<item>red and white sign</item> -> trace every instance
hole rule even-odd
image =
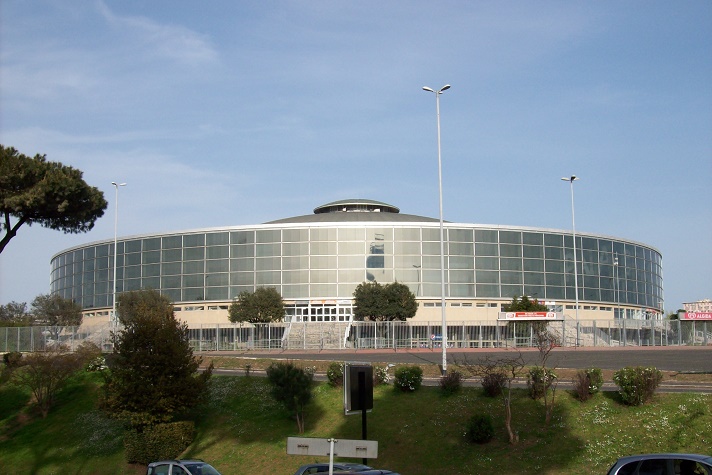
[[[681,320],[712,320],[712,312],[686,312],[681,314]]]
[[[502,320],[555,320],[560,319],[559,314],[555,312],[505,312],[499,314],[499,319]]]

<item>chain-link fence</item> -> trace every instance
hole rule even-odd
[[[189,341],[195,351],[287,350],[356,349],[395,349],[440,348],[442,344],[442,326],[440,322],[397,322],[284,322],[265,324],[206,324],[188,330]],[[591,347],[712,345],[712,322],[701,321],[609,320],[594,320],[578,321],[566,320],[548,322],[548,329],[558,340],[559,345],[566,347],[578,346]],[[0,327],[0,352],[20,351],[25,352],[43,351],[55,345],[62,345],[73,351],[84,341],[91,341],[105,351],[112,351],[112,331],[120,330],[108,326],[56,327],[44,326],[22,327]],[[533,322],[447,322],[447,346],[453,348],[519,348],[536,346],[536,334]]]

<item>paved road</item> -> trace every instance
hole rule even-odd
[[[591,367],[614,370],[629,366],[653,366],[664,371],[670,371],[700,373],[712,373],[712,347],[623,347],[602,349],[592,348],[558,348],[551,352],[548,363],[549,367],[579,369]],[[443,356],[439,349],[394,350],[371,350],[275,351],[209,352],[204,356],[231,356],[298,360],[353,361],[381,363],[440,364]],[[526,348],[521,350],[477,349],[464,350],[458,349],[448,349],[447,354],[448,365],[464,361],[475,363],[485,357],[496,359],[504,357],[510,358],[520,351],[527,364],[535,364],[538,360],[538,351]]]
[[[592,367],[615,370],[628,366],[653,366],[664,371],[668,371],[712,374],[712,347],[627,347],[608,349],[578,348],[562,348],[554,350],[550,356],[548,363],[549,367],[576,369]],[[211,352],[202,354],[206,356],[231,356],[296,360],[351,361],[378,363],[441,364],[443,354],[438,350],[401,350],[397,351],[367,350],[333,351]],[[516,357],[520,353],[516,350],[464,350],[452,349],[447,352],[449,365],[461,362],[476,363],[486,357],[496,359]],[[664,381],[658,389],[661,392],[691,392],[712,393],[712,383]],[[538,351],[530,349],[521,350],[521,354],[527,364],[535,364],[538,360]],[[216,369],[213,373],[226,375],[245,374],[243,369]],[[561,381],[559,388],[564,389],[573,389],[571,381]],[[438,385],[438,378],[425,379],[424,385]],[[613,383],[607,382],[602,389],[609,391],[617,390]],[[525,380],[515,382],[516,387],[526,387]],[[478,385],[475,380],[464,382],[465,385]],[[263,375],[261,371],[256,371],[257,375]],[[326,379],[321,374],[318,379]]]

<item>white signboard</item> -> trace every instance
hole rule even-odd
[[[563,315],[562,313],[547,311],[540,311],[538,312],[500,312],[498,315],[498,320],[513,321],[526,321],[549,320],[563,320]]]
[[[287,444],[287,454],[292,455],[326,456],[335,457],[364,458],[377,458],[378,454],[378,442],[367,440],[331,439],[310,438],[288,437]]]

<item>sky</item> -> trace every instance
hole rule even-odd
[[[571,187],[560,179],[574,174],[575,230],[642,242],[662,252],[665,311],[676,311],[685,302],[712,297],[712,4],[709,0],[669,1],[332,1],[101,1],[7,0],[0,2],[0,143],[32,156],[38,153],[83,171],[86,182],[104,191],[109,207],[90,232],[76,235],[24,225],[0,256],[0,304],[28,301],[49,290],[50,257],[68,247],[113,238],[117,196],[111,182],[128,183],[119,189],[119,236],[260,223],[310,213],[318,205],[347,198],[373,199],[398,206],[402,213],[438,217],[436,96],[421,89],[453,86],[440,96],[444,219],[452,222],[525,226],[572,230]]]

